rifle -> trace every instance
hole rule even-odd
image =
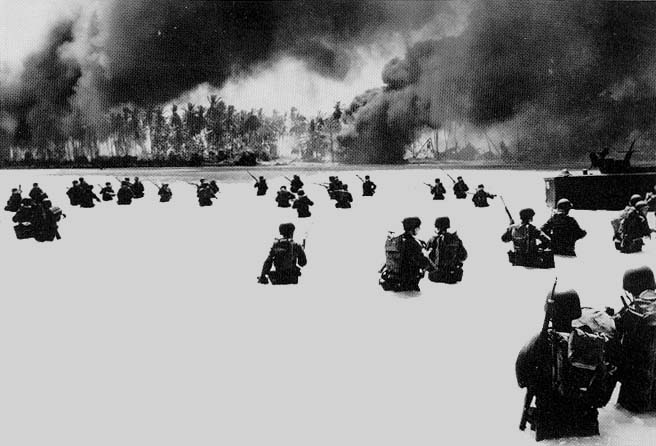
[[[510,224],[514,226],[515,222],[508,208],[502,195],[499,195],[500,198],[504,206],[505,211],[510,220]]]
[[[438,165],[437,167],[445,173],[451,180],[455,185],[456,181],[445,169],[444,169],[440,166]]]
[[[548,341],[548,332],[549,322],[552,318],[553,299],[557,283],[557,277],[556,277],[550,294],[547,296],[545,312],[545,316],[540,334],[539,341],[543,343]],[[528,386],[524,402],[522,414],[520,421],[519,428],[522,432],[526,429],[526,425],[529,420],[531,413],[531,405],[532,401],[535,396],[535,391]],[[551,349],[552,380],[552,384],[555,381],[554,377],[556,364],[555,363],[555,356],[556,352],[552,342]]]
[[[433,187],[434,186],[428,183],[424,183],[426,182],[422,183],[424,184],[432,189]]]
[[[358,174],[354,175],[362,182],[364,183],[365,182]]]
[[[312,183],[320,186],[321,186],[327,189],[329,188],[329,185],[328,184],[320,183]]]
[[[289,177],[285,176],[283,177],[286,179],[291,183],[292,181]]]
[[[246,169],[247,174],[251,176],[250,177],[254,178],[252,179],[255,180],[257,183],[258,181],[258,179],[247,170]]]
[[[19,184],[19,188],[18,189],[19,193],[23,194],[22,193],[22,185]]]

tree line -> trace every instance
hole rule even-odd
[[[186,104],[185,108],[177,105],[148,107],[125,106],[121,109],[106,112],[92,122],[77,109],[71,109],[69,113],[58,116],[40,114],[38,119],[20,118],[12,132],[0,129],[0,152],[4,165],[104,165],[196,165],[215,162],[251,164],[278,158],[281,140],[288,139],[292,154],[299,159],[310,161],[337,161],[341,151],[337,137],[342,127],[342,111],[338,102],[327,117],[321,114],[308,118],[293,106],[289,112],[265,114],[262,109],[245,111],[228,104],[216,95],[209,95],[207,105]]]

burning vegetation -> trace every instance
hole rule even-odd
[[[656,4],[647,2],[533,2],[519,6],[513,1],[477,2],[407,2],[348,1],[300,2],[251,2],[112,0],[98,10],[87,11],[53,29],[46,45],[26,60],[21,77],[4,82],[0,94],[0,151],[5,159],[16,153],[28,153],[36,158],[67,159],[105,155],[190,158],[244,150],[276,157],[275,140],[287,132],[303,143],[295,151],[306,159],[369,163],[402,163],[408,148],[426,128],[442,131],[457,123],[480,135],[509,135],[504,140],[506,159],[543,161],[585,158],[588,152],[602,147],[626,147],[637,133],[641,135],[637,150],[651,146],[656,115]],[[329,78],[343,78],[353,67],[356,49],[379,41],[389,35],[424,29],[430,24],[438,24],[427,37],[409,46],[404,57],[391,60],[382,72],[383,86],[360,94],[337,118],[334,112],[304,120],[278,114],[267,116],[258,111],[240,112],[216,98],[201,106],[189,104],[184,112],[168,108],[181,96],[203,83],[219,88],[229,79],[266,69],[285,56],[302,60],[309,69]],[[443,24],[463,18],[463,26],[456,33]]]

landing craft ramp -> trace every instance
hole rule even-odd
[[[546,204],[554,209],[558,199],[565,198],[570,200],[576,209],[589,210],[620,210],[624,208],[632,195],[637,193],[643,196],[646,192],[651,191],[656,183],[656,172],[648,173],[608,174],[574,174],[567,176],[545,177]]]

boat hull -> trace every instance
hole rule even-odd
[[[636,193],[644,196],[646,192],[652,191],[656,182],[656,171],[647,173],[613,174],[587,175],[579,175],[561,176],[545,178],[546,199],[547,205],[553,208],[562,197],[570,200],[576,209],[591,210],[621,210],[626,206],[631,196]]]

